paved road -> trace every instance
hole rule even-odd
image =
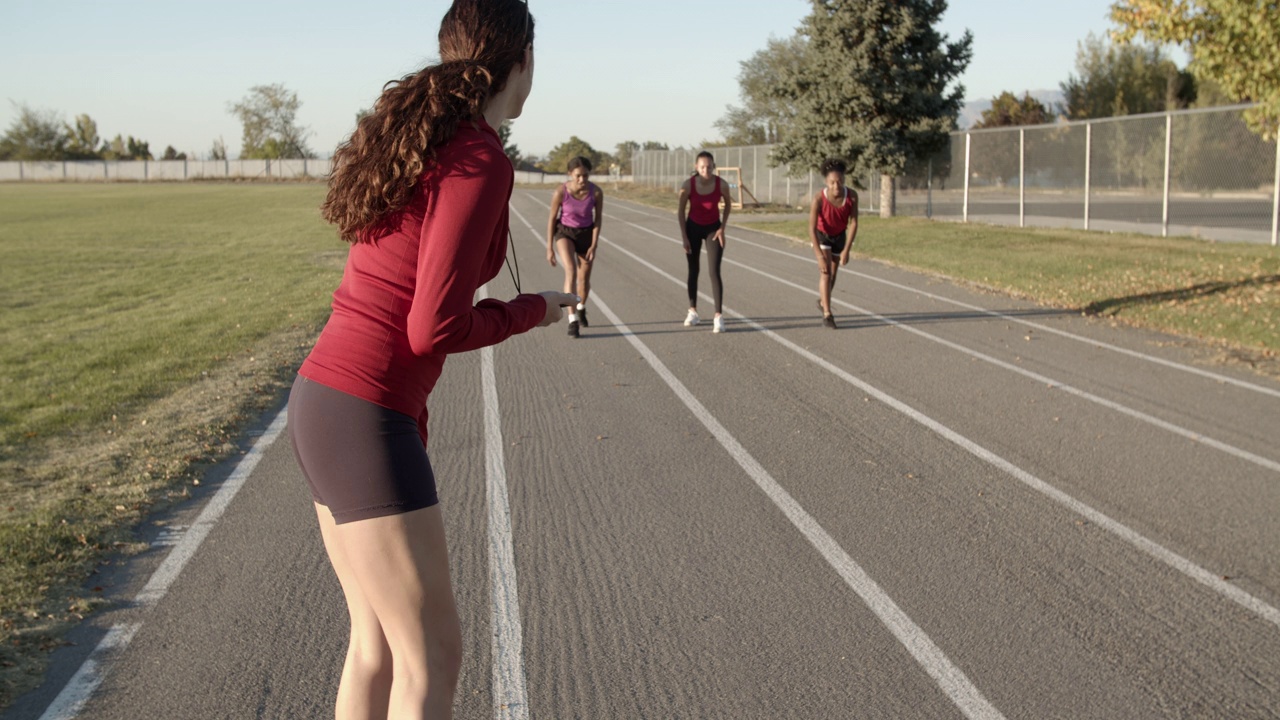
[[[682,327],[684,262],[670,214],[611,201],[590,313],[592,326],[573,342],[561,326],[451,360],[432,400],[432,457],[441,485],[467,650],[457,709],[458,718],[1274,718],[1280,713],[1280,385],[1228,368],[1211,368],[1166,336],[1116,328],[859,260],[840,275],[837,332],[821,328],[813,303],[814,269],[805,249],[742,228],[732,232],[724,269],[730,332]],[[117,651],[92,656],[102,682],[79,716],[96,718],[323,717],[331,705],[344,647],[345,614],[285,439],[268,443],[260,442],[260,461],[166,593],[97,615],[60,655],[46,687],[22,699],[3,718],[38,718],[112,625],[134,629]],[[560,270],[547,267],[533,228],[544,227],[545,197],[518,190],[512,226],[526,289],[556,288]],[[118,598],[133,598],[168,550],[159,548],[110,581]],[[172,526],[195,525],[195,505],[168,519]],[[505,273],[490,286],[496,297],[513,293]],[[511,535],[500,532],[506,495]]]

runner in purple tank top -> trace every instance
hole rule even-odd
[[[569,336],[579,337],[580,327],[588,327],[585,304],[590,291],[590,277],[598,245],[603,216],[603,192],[588,179],[593,166],[587,158],[580,156],[571,159],[568,166],[569,181],[555,190],[551,204],[547,233],[547,261],[555,268],[558,255],[564,269],[565,278],[564,282],[565,292],[578,295],[580,299],[575,310],[569,314]]]

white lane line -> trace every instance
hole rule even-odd
[[[505,465],[500,412],[496,386],[493,346],[481,348],[481,370],[484,412],[486,487],[490,576],[492,593],[492,672],[494,716],[500,720],[527,720],[529,716],[522,652],[522,625],[520,613]],[[480,289],[480,299],[488,298],[487,286]]]
[[[141,610],[149,609],[161,600],[245,483],[266,452],[274,443],[286,425],[287,408],[282,408],[210,500],[135,598],[133,604]],[[71,720],[80,712],[106,676],[111,656],[127,647],[142,622],[115,624],[108,632],[42,715],[39,720]]]
[[[105,677],[112,654],[127,647],[137,630],[141,627],[141,623],[114,624],[68,683],[42,715],[39,720],[71,720],[76,717]]]
[[[1056,389],[1094,403],[1190,440],[1218,450],[1274,472],[1280,472],[1280,462],[1267,458],[1156,417],[1147,413],[1107,399],[972,349],[876,313],[870,310],[833,297],[832,302],[980,360],[1044,384],[1051,389]],[[739,267],[779,283],[812,294],[812,289],[771,274],[740,262],[725,258],[723,262]],[[622,220],[626,224],[677,245],[681,242],[638,224]]]
[[[727,430],[620,319],[593,288],[591,299],[729,454],[864,602],[964,714],[967,718],[1003,718],[1002,714],[984,698],[982,694],[929,637],[808,513],[771,476]],[[536,237],[537,233],[521,213],[512,206],[512,211]]]
[[[911,407],[804,348],[725,306],[724,313],[742,320],[756,330],[929,429],[973,455],[1010,475],[1027,486],[1083,517],[1150,556],[1234,602],[1266,621],[1280,628],[1280,609],[1223,580],[1221,575],[1213,573],[1062,491]],[[668,273],[616,243],[611,243],[611,248],[626,255],[681,287],[685,287],[685,281]]]
[[[1280,398],[1280,389],[1271,388],[1126,348],[979,306],[967,303],[855,270],[845,270],[844,272],[898,289],[918,294],[932,299],[992,316],[1076,341],[1174,369],[1186,372],[1251,391]],[[813,263],[813,258],[749,241],[738,237],[734,241],[785,256],[807,264]],[[613,208],[626,210],[654,218],[668,219],[668,216],[636,209],[614,201]],[[740,222],[736,228],[762,234],[768,234]]]

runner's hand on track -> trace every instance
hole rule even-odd
[[[549,263],[552,267],[557,267],[554,250],[549,248],[547,252],[547,259]]]
[[[538,326],[545,327],[557,323],[564,316],[563,307],[568,306],[574,306],[580,301],[577,295],[553,291],[544,291],[537,294],[542,296],[546,302],[546,314]]]

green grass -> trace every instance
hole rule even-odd
[[[205,467],[228,455],[242,426],[275,401],[328,314],[329,296],[339,280],[346,247],[317,216],[325,188],[319,184],[0,185],[0,476],[0,708],[38,677],[42,650],[56,644],[59,631],[98,603],[93,592],[81,592],[85,578],[112,552],[131,548],[132,530],[158,502],[183,497]]]
[[[1215,243],[1197,239],[1046,229],[1028,229],[898,218],[863,217],[854,250],[856,254],[974,284],[1006,294],[1139,326],[1184,335],[1246,352],[1232,354],[1272,374],[1280,347],[1280,251],[1273,247],[1239,243]],[[622,185],[612,195],[674,210],[677,197],[671,191]],[[807,220],[755,222],[750,227],[808,243]]]

